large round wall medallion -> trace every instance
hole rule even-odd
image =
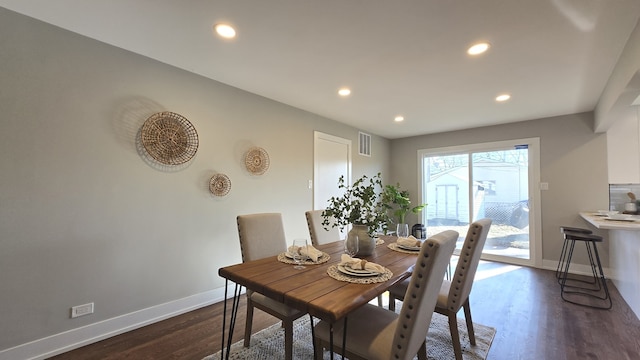
[[[270,164],[269,156],[267,152],[262,148],[258,147],[251,147],[247,152],[245,156],[245,165],[248,171],[252,174],[257,175],[261,175],[265,173],[268,169]]]
[[[209,188],[212,194],[220,197],[225,196],[229,193],[231,186],[231,182],[228,176],[224,174],[214,174],[210,180]]]
[[[196,153],[198,146],[198,135],[193,125],[184,117],[176,113],[170,112],[161,112],[153,115],[146,120],[141,129],[141,141],[144,148],[150,156],[162,164],[171,165],[179,165],[191,160]]]

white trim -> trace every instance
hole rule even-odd
[[[593,276],[591,266],[582,264],[576,264],[572,262],[570,265],[569,273],[571,274],[587,276]],[[551,260],[543,260],[543,264],[542,269],[551,270],[555,272],[557,269],[558,262]],[[607,279],[613,281],[612,272],[610,268],[603,267],[603,271]]]
[[[43,359],[63,353],[117,335],[181,314],[222,301],[224,297],[224,287],[223,287],[144,309],[60,333],[0,351],[0,360],[30,359],[29,360]]]

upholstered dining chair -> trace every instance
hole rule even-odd
[[[287,250],[287,245],[281,213],[261,213],[257,214],[241,215],[237,216],[237,223],[243,262],[274,256]],[[293,328],[293,321],[305,314],[282,303],[267,297],[259,293],[247,290],[247,308],[244,341],[244,346],[249,348],[254,307],[264,311],[281,320],[285,331],[285,360],[292,360]]]
[[[351,360],[387,360],[391,359],[410,360],[417,354],[419,359],[426,360],[426,338],[440,287],[444,277],[445,269],[453,252],[458,236],[457,232],[449,230],[430,237],[421,246],[404,298],[406,299],[399,314],[368,303],[346,316],[346,341],[345,356]],[[319,321],[314,328],[314,336],[315,360],[322,359],[323,349],[330,346],[330,325],[324,321]],[[333,337],[334,351],[342,353],[344,328],[344,322],[338,321],[333,328]]]
[[[492,221],[491,219],[486,218],[476,221],[470,225],[462,247],[456,268],[451,281],[447,280],[443,282],[439,293],[435,311],[448,317],[451,336],[456,360],[462,360],[462,353],[457,324],[457,312],[463,307],[471,346],[475,344],[475,339],[469,301],[469,297],[480,258]],[[402,300],[409,284],[406,280],[389,289],[389,309],[394,311],[396,298]]]
[[[326,230],[322,224],[323,220],[322,214],[323,210],[314,210],[310,211],[306,211],[305,214],[309,230],[311,241],[314,246],[337,241],[340,240],[340,232],[338,227],[334,227]]]

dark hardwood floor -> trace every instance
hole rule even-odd
[[[488,356],[488,360],[541,359],[566,360],[589,359],[640,359],[640,322],[621,297],[614,286],[610,285],[613,301],[613,310],[597,310],[574,305],[561,300],[554,272],[550,271],[486,262],[481,262],[471,296],[471,307],[474,322],[495,327],[497,332]],[[221,344],[222,302],[200,309],[124,334],[53,357],[57,360],[75,359],[200,359],[219,350]],[[275,319],[257,309],[254,320],[254,332],[275,323]],[[245,306],[243,301],[239,311],[234,341],[242,340]]]

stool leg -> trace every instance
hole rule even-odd
[[[556,277],[559,283],[561,282],[563,271],[563,267],[565,263],[566,259],[565,259],[567,252],[567,245],[568,241],[565,236],[561,252],[556,271]]]
[[[600,275],[600,280],[602,284],[602,286],[605,292],[605,298],[602,300],[608,300],[608,301],[609,306],[603,309],[611,309],[612,307],[612,302],[604,274],[596,244],[595,242],[592,242],[593,248],[595,255]]]

